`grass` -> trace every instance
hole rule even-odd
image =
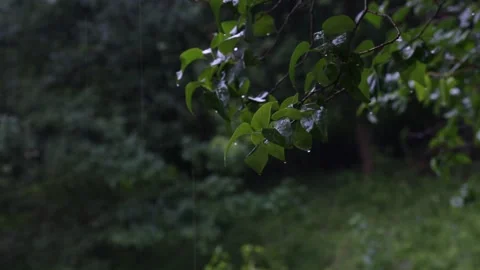
[[[475,197],[480,191],[480,175],[472,176],[465,180],[458,179],[449,181],[415,175],[404,170],[397,172],[378,172],[367,180],[351,171],[328,177],[319,176],[311,181],[324,183],[315,188],[310,187],[303,198],[304,203],[277,214],[266,215],[257,220],[239,220],[236,227],[226,236],[224,244],[231,252],[238,250],[239,242],[257,244],[265,247],[269,260],[293,270],[315,270],[319,269],[338,270],[361,269],[420,269],[424,270],[449,269],[475,270],[480,268],[480,203]]]

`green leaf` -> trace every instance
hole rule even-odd
[[[423,63],[419,61],[415,61],[415,62],[402,72],[401,71],[401,76],[403,80],[407,82],[411,80],[413,80],[421,84],[421,85],[425,85],[425,81],[426,65]]]
[[[386,46],[376,55],[373,61],[374,64],[377,65],[382,65],[390,61],[392,56],[392,48],[394,48],[394,46]]]
[[[240,83],[240,88],[238,92],[241,95],[246,95],[248,92],[250,85],[250,81],[248,78],[244,80]]]
[[[210,108],[216,111],[223,119],[228,120],[229,120],[229,118],[226,113],[222,102],[218,97],[216,93],[207,91],[204,91],[204,95],[205,105],[209,108]]]
[[[258,131],[262,129],[263,128],[267,128],[270,122],[271,110],[274,102],[269,102],[264,104],[256,111],[252,118],[251,125],[253,129]]]
[[[392,15],[394,16],[392,17],[395,22],[399,22],[403,21],[410,11],[411,7],[402,7]]]
[[[286,117],[292,120],[299,120],[303,117],[302,113],[298,110],[294,108],[283,108],[276,112],[272,115],[272,120],[278,120]]]
[[[419,61],[416,61],[415,69],[412,71],[411,75],[411,79],[414,80],[423,85],[425,85],[425,79],[426,69],[426,65],[423,63]]]
[[[220,33],[215,33],[213,38],[210,44],[210,47],[213,49],[219,46],[227,37],[227,35]]]
[[[361,102],[369,103],[370,101],[369,96],[369,92],[367,95],[366,93],[363,89],[363,91],[359,88],[357,87],[353,87],[355,88],[347,88],[348,93],[356,100],[360,101]]]
[[[223,0],[209,0],[210,6],[214,15],[217,26],[221,32],[220,19],[220,10],[222,3],[223,5]]]
[[[243,32],[240,32],[240,33],[233,36],[227,38],[221,42],[218,46],[219,51],[225,55],[230,53],[234,51],[235,46],[236,46],[240,39],[243,35]]]
[[[251,134],[251,141],[254,145],[258,145],[262,143],[265,139],[265,138],[261,132],[255,132]]]
[[[304,92],[306,93],[310,91],[313,83],[315,79],[315,76],[313,72],[308,72],[310,73],[307,73],[304,86]]]
[[[247,108],[249,107],[245,108],[240,112],[240,116],[239,117],[242,122],[245,122],[250,123],[253,116],[253,113]]]
[[[362,71],[363,71],[362,67],[363,63],[361,58],[356,54],[352,54],[350,57],[349,62],[343,66],[344,70],[343,76],[340,82],[342,86],[346,89],[353,98],[362,102],[369,102],[369,92],[364,87],[363,92],[359,87],[362,81]]]
[[[331,79],[333,80],[338,75],[336,67],[334,64],[327,65],[327,61],[324,57],[315,64],[313,72],[314,76],[316,80],[320,85],[324,86],[328,85],[331,81],[327,75],[327,73],[334,78]],[[328,65],[328,69],[327,71],[327,67]]]
[[[309,152],[310,152],[312,144],[312,138],[311,134],[306,131],[302,126],[300,123],[296,123],[296,127],[293,136],[293,145],[299,149]]]
[[[298,93],[293,96],[291,96],[285,99],[281,104],[279,108],[280,110],[288,107],[289,106],[294,104],[298,102]]]
[[[247,8],[248,0],[239,0],[238,7],[238,11],[241,15],[245,15],[246,11],[247,13]]]
[[[318,138],[319,136],[322,142],[326,142],[328,139],[328,124],[327,109],[324,107],[320,107],[313,115],[313,119],[315,123],[316,128],[314,128],[314,131],[318,131]]]
[[[370,98],[370,94],[371,86],[368,81],[368,79],[371,75],[371,70],[367,69],[364,69],[362,72],[361,77],[361,81],[359,85],[359,89],[361,92],[363,96],[363,97],[360,97],[362,100],[364,96],[368,102]]]
[[[225,21],[221,23],[221,27],[222,27],[224,33],[230,33],[237,25],[237,21],[233,20],[229,20],[231,21]]]
[[[322,26],[323,30],[326,35],[332,36],[344,33],[345,32],[349,32],[354,30],[355,26],[355,22],[349,17],[345,15],[337,15],[339,16],[334,16],[329,18],[324,22]]]
[[[284,119],[277,121],[273,122],[273,125],[276,130],[284,137],[290,142],[290,137],[291,137],[293,133],[291,124],[290,120],[286,119]]]
[[[323,75],[320,74],[323,74],[319,72],[319,76],[320,75],[322,76],[317,78],[320,84],[320,80],[322,80],[322,85],[325,85],[336,80],[338,76],[339,72],[339,71],[336,65],[331,63],[325,67]],[[327,79],[329,83],[325,83],[328,82],[323,80]]]
[[[203,87],[209,90],[212,90],[212,78],[217,68],[216,66],[210,66],[209,68],[205,68],[198,77],[197,80],[203,84]]]
[[[369,13],[367,13],[364,18],[367,21],[375,27],[375,28],[380,29],[382,22],[382,17],[380,16]]]
[[[419,83],[415,81],[414,80],[414,85],[417,98],[420,102],[421,102],[425,101],[428,97],[429,96],[429,92],[427,88]]]
[[[268,150],[267,148],[264,144],[260,144],[254,148],[253,152],[246,157],[245,162],[252,169],[260,175],[263,171],[268,161]]]
[[[193,114],[192,105],[192,98],[194,93],[196,89],[202,85],[202,83],[197,81],[195,81],[187,84],[185,88],[185,94],[186,104],[189,111]]]
[[[273,143],[269,143],[265,145],[267,148],[268,154],[282,161],[285,161],[285,151],[284,147],[281,146]]]
[[[177,80],[179,80],[183,77],[183,73],[188,65],[192,63],[193,61],[205,58],[203,53],[201,49],[197,48],[192,48],[183,52],[180,56],[181,65],[181,69],[177,74]]]
[[[266,36],[276,31],[275,26],[275,22],[273,17],[265,13],[260,13],[256,15],[256,17],[255,22],[253,26],[253,32],[254,36]]]
[[[355,50],[356,54],[357,53],[368,50],[375,47],[375,46],[372,40],[364,40],[359,44]]]
[[[471,161],[470,157],[463,153],[456,153],[453,158],[457,164],[466,165],[470,164],[472,163],[472,159]]]
[[[289,77],[292,84],[295,88],[295,69],[297,62],[304,54],[308,52],[310,48],[310,44],[308,42],[304,41],[297,45],[290,59],[289,70]]]
[[[241,136],[247,135],[252,133],[253,131],[251,127],[248,123],[243,123],[238,126],[233,134],[230,139],[224,151],[224,161],[226,164],[227,155],[233,143],[237,141]]]
[[[266,128],[262,129],[262,134],[268,141],[276,144],[281,146],[285,146],[286,140],[285,142],[285,137],[284,137],[274,128]]]

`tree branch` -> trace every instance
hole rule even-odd
[[[391,40],[383,43],[370,49],[363,51],[359,52],[358,54],[362,55],[365,54],[381,49],[386,46],[395,42],[401,35],[400,29],[398,27],[391,17],[389,15],[372,11],[368,11],[368,13],[369,13],[386,18],[387,18],[397,31],[397,35]]]

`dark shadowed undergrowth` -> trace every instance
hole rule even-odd
[[[480,239],[480,204],[475,197],[480,189],[480,175],[458,176],[454,179],[446,180],[428,176],[421,176],[390,166],[384,165],[390,170],[380,171],[366,179],[353,172],[347,172],[329,176],[316,176],[319,181],[333,183],[319,188],[306,189],[303,206],[295,206],[287,211],[266,215],[256,220],[240,220],[224,241],[223,250],[230,253],[232,267],[254,262],[258,267],[263,266],[267,269],[293,269],[297,270],[332,269],[480,269],[480,248],[477,244]],[[216,264],[212,262],[209,269],[229,269]]]

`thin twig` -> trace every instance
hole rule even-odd
[[[314,11],[315,0],[311,0],[311,4],[310,6],[309,13],[310,19],[309,17],[310,25],[310,30],[309,35],[310,33],[310,42],[312,46],[314,42],[314,29],[313,31],[314,23],[314,15],[313,11]]]
[[[335,92],[330,96],[326,98],[325,103],[327,103],[338,95],[345,91],[347,89],[343,88]]]
[[[351,51],[351,45],[356,32],[361,22],[368,11],[368,5],[367,0],[364,0],[364,7],[359,18],[356,22],[355,26],[352,32],[352,36],[349,42],[349,48]],[[337,88],[338,84],[340,81],[340,79],[343,74],[343,66],[340,70],[338,75],[336,79],[329,85],[328,85],[322,89],[327,89],[333,86],[334,89]],[[304,103],[305,101],[318,92],[323,88],[314,88],[302,98],[299,102],[300,105]],[[337,92],[339,93],[338,94],[344,91],[345,90],[344,88],[342,89],[334,93],[334,97]],[[333,98],[333,95],[332,97],[327,100]]]
[[[270,13],[277,8],[282,1],[283,0],[279,0],[272,8],[267,11],[266,12],[266,13]]]
[[[284,22],[277,32],[278,34],[274,41],[273,45],[269,48],[266,51],[260,59],[261,60],[262,60],[270,53],[273,48],[277,45],[279,38],[278,38],[287,24],[290,18],[290,17],[301,4],[302,2],[302,0],[297,0],[296,4],[295,5],[292,9],[287,15],[284,21]]]
[[[400,30],[396,24],[393,20],[389,15],[372,11],[368,10],[368,14],[369,13],[386,18],[387,18],[394,27],[397,32],[397,35],[391,40],[383,43],[379,45],[364,51],[359,52],[358,54],[362,55],[365,54],[381,49],[386,46],[393,43],[400,38],[401,34]]]
[[[439,1],[435,1],[436,4],[438,4],[435,14],[427,21],[421,31],[412,39],[401,48],[400,51],[402,51],[407,47],[413,43],[415,41],[421,38],[421,37],[424,33],[428,27],[439,14],[443,6],[446,2],[446,0],[444,0],[440,2]]]

